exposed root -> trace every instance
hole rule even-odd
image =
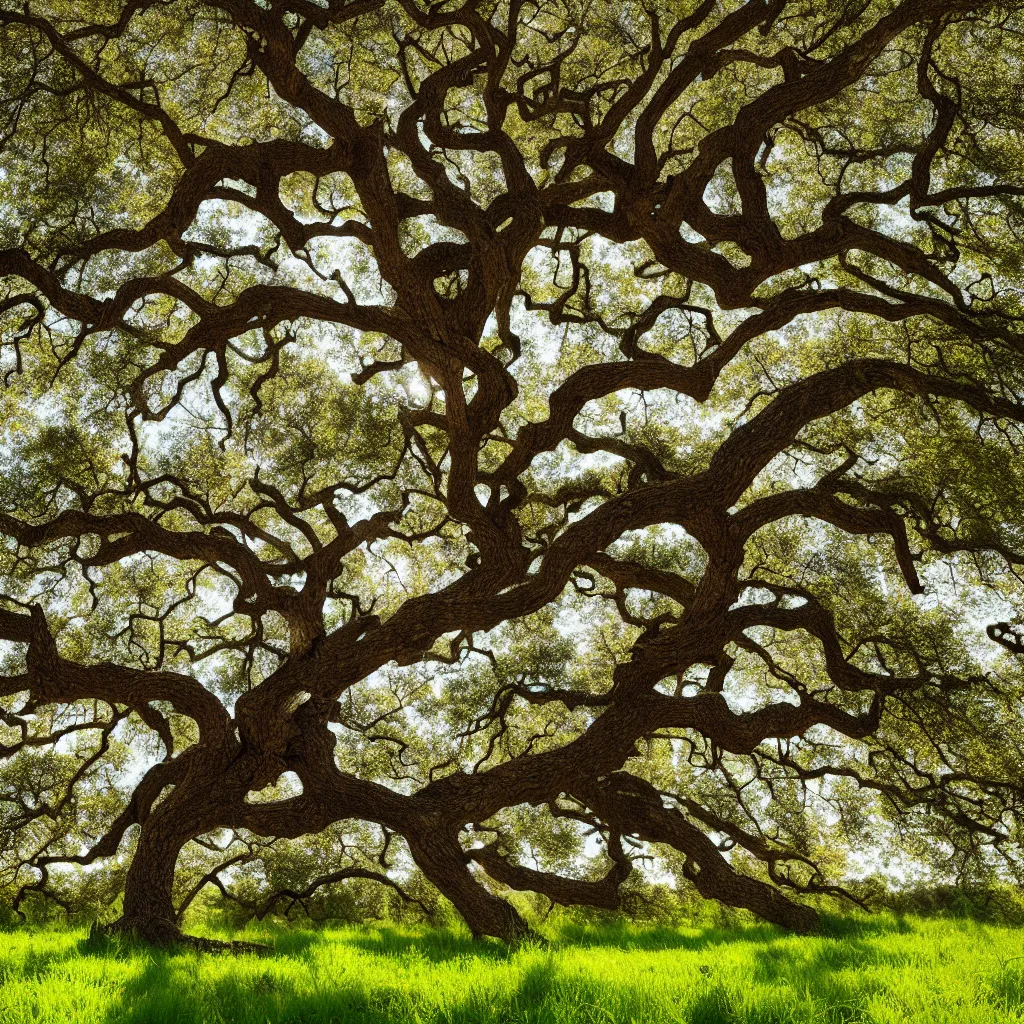
[[[177,947],[205,953],[256,954],[260,955],[272,953],[272,948],[266,944],[236,940],[228,941],[189,935],[183,932],[175,922],[163,919],[147,918],[122,918],[106,926],[94,925],[90,932],[90,942],[105,938],[115,940],[124,939],[161,947]]]

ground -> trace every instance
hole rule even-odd
[[[1024,930],[984,925],[972,921],[884,917],[830,920],[826,937],[796,937],[760,924],[725,928],[613,926],[549,928],[550,943],[509,950],[496,943],[475,943],[459,932],[376,925],[325,930],[265,929],[245,934],[271,943],[276,951],[269,957],[163,952],[137,946],[97,945],[84,929],[14,929],[0,934],[0,1024],[284,1024],[385,1024],[725,1024],[862,1024],[993,1024],[1024,1020]]]

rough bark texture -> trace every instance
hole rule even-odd
[[[879,538],[891,589],[922,593],[921,559],[981,555],[1013,566],[1024,561],[996,523],[961,531],[924,474],[880,478],[881,413],[858,441],[821,442],[819,425],[887,395],[898,408],[954,409],[951,420],[1013,438],[1021,422],[1019,319],[1005,274],[972,234],[972,215],[1014,218],[1024,187],[1015,169],[985,165],[965,127],[987,117],[955,77],[950,58],[987,33],[1018,47],[1020,5],[958,0],[841,4],[755,0],[579,12],[572,4],[166,0],[117,5],[93,24],[55,1],[0,9],[0,37],[12,54],[1,143],[12,184],[49,169],[49,96],[66,97],[71,124],[112,116],[137,127],[141,217],[78,186],[0,248],[0,322],[12,388],[36,363],[71,388],[106,387],[123,427],[103,472],[60,468],[34,499],[0,510],[7,591],[0,632],[25,662],[3,681],[7,758],[48,742],[41,708],[81,706],[101,749],[67,787],[82,784],[129,713],[166,748],[107,833],[84,855],[56,842],[24,856],[18,900],[50,888],[48,865],[108,858],[139,827],[118,929],[157,942],[180,940],[174,871],[186,844],[226,828],[253,837],[303,837],[344,821],[372,822],[405,839],[414,862],[478,934],[517,940],[529,931],[521,915],[477,876],[569,903],[615,908],[640,842],[675,849],[698,892],[802,933],[816,927],[817,912],[785,894],[831,891],[808,853],[781,831],[761,827],[731,775],[732,810],[690,792],[662,793],[642,777],[644,743],[668,743],[709,774],[743,758],[758,780],[848,779],[906,809],[926,803],[968,834],[1001,843],[1007,821],[972,797],[1013,803],[1021,781],[997,768],[913,771],[877,737],[889,709],[968,690],[978,679],[886,626],[844,624],[844,603],[817,590],[800,564],[787,577],[762,571],[761,536],[794,517],[845,539]],[[479,637],[557,602],[567,590],[608,603],[634,633],[605,687],[506,676],[467,734],[486,754],[401,777],[407,741],[349,701],[384,667],[487,659]],[[355,339],[361,365],[344,387],[371,389],[408,366],[420,373],[427,396],[373,415],[391,415],[398,469],[356,473],[338,432],[336,477],[272,478],[249,451],[246,431],[300,401],[292,392],[262,408],[300,325]],[[807,323],[837,332],[829,357],[763,371],[690,461],[621,415],[621,432],[587,430],[584,408],[629,393],[674,395],[696,410],[737,380],[720,381],[772,332],[795,348]],[[211,579],[232,592],[226,616],[188,633],[169,600],[154,612],[143,600],[97,657],[64,626],[68,599],[33,582],[61,565],[81,609],[94,573],[100,610],[120,596],[113,570],[148,559],[199,575],[175,585],[182,608]],[[594,830],[611,861],[591,879],[522,866],[501,836],[473,848],[462,832],[519,805],[545,806]],[[375,543],[421,545],[444,532],[452,564],[420,593],[376,607],[352,580]],[[201,390],[229,489],[158,462],[171,457],[149,428],[181,422],[189,387]],[[612,356],[581,354],[550,388],[524,372],[517,316],[543,316],[556,339],[578,330],[614,340]],[[821,170],[813,212],[777,217],[783,186],[767,184],[773,145],[810,154]],[[874,142],[845,129],[859,87],[892,76],[907,105]],[[686,563],[629,556],[619,541],[660,524],[673,527],[702,557]],[[391,750],[393,785],[342,767],[337,730]],[[523,710],[577,714],[572,725],[512,746],[502,737]],[[784,695],[729,701],[737,658],[755,659]],[[229,699],[192,665],[226,650],[248,674]],[[768,635],[803,637],[815,663],[810,683],[783,667]],[[256,244],[216,234],[203,210],[232,202],[236,222],[263,225]],[[560,449],[623,470],[558,477],[544,458]],[[693,341],[691,357],[654,351],[667,313]],[[303,793],[267,804],[250,797],[291,771]],[[786,455],[806,462],[787,488],[759,484]],[[350,243],[362,265],[315,255],[322,240]],[[620,277],[599,285],[598,243],[614,248]],[[959,271],[958,231],[992,297]],[[284,890],[292,904],[346,874],[320,871],[309,887]],[[50,812],[23,801],[12,833]],[[392,485],[384,498],[341,504],[371,491],[371,475]],[[227,861],[197,882],[230,889]],[[844,329],[889,340],[840,348]],[[989,634],[1015,652],[1012,624]],[[843,753],[874,742],[871,764]],[[300,211],[296,180],[315,182]],[[558,262],[546,281],[530,261]],[[372,62],[391,77],[371,88]],[[240,120],[262,102],[261,125]],[[618,294],[639,287],[632,309]]]

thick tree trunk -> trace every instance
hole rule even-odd
[[[104,930],[110,935],[136,938],[155,945],[184,944],[205,952],[262,953],[269,952],[269,947],[254,943],[235,941],[227,942],[188,935],[181,931],[173,903],[173,888],[176,864],[181,850],[188,841],[215,826],[183,812],[184,801],[179,797],[174,809],[166,805],[158,809],[144,824],[137,849],[127,875],[122,916]],[[191,825],[184,825],[191,818]]]
[[[159,945],[184,940],[173,903],[176,864],[182,848],[192,839],[218,826],[224,818],[224,798],[221,785],[217,784],[217,760],[209,759],[201,763],[191,760],[187,776],[180,781],[166,798],[142,818],[139,842],[127,874],[122,915],[108,930],[113,933],[131,935]]]
[[[512,944],[532,934],[529,925],[507,901],[492,894],[474,878],[468,866],[467,857],[455,837],[427,831],[421,836],[412,835],[407,837],[413,857],[424,874],[457,909],[469,927],[474,937],[491,936]]]
[[[178,925],[172,899],[175,868],[181,849],[193,836],[190,832],[173,826],[177,824],[163,808],[158,808],[143,825],[138,845],[127,875],[122,917],[109,928],[112,933],[133,935],[153,943],[162,944],[179,940],[183,937]]]

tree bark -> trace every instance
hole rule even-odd
[[[159,807],[143,825],[138,846],[127,875],[122,915],[110,928],[111,933],[134,936],[156,944],[165,944],[181,940],[183,936],[178,924],[172,898],[175,869],[181,849],[194,836],[172,827],[167,814],[162,814]]]
[[[735,870],[722,854],[714,842],[677,810],[663,806],[659,793],[650,783],[624,772],[616,772],[585,788],[585,798],[588,804],[623,832],[631,831],[646,841],[664,843],[684,853],[687,858],[686,875],[701,895],[738,908],[749,910],[764,920],[801,934],[815,932],[819,926],[819,916],[813,908],[792,901],[771,885]]]
[[[468,925],[474,938],[491,936],[514,944],[532,934],[528,924],[507,901],[491,893],[474,878],[468,866],[468,858],[455,837],[442,834],[427,828],[418,835],[407,835],[413,858],[424,874],[455,907]]]
[[[952,87],[946,60],[989,61],[971,39],[1006,32],[1000,12],[982,0],[902,0],[827,6],[807,16],[806,47],[775,26],[787,0],[699,5],[681,20],[668,4],[634,17],[614,63],[588,82],[560,69],[604,51],[604,27],[553,5],[579,53],[559,52],[512,12],[387,2],[383,28],[363,29],[363,5],[203,0],[217,16],[215,87],[194,94],[188,120],[202,126],[252,73],[266,86],[268,124],[287,106],[319,135],[184,132],[178,113],[127,82],[122,66],[158,26],[144,2],[126,5],[117,23],[79,24],[0,1],[0,32],[12,38],[12,108],[26,111],[0,142],[32,230],[0,251],[0,320],[8,406],[32,402],[41,372],[77,412],[68,426],[97,433],[89,408],[124,409],[94,440],[117,473],[98,479],[89,460],[24,459],[30,485],[0,492],[0,537],[21,568],[0,609],[0,639],[25,648],[25,672],[0,679],[0,697],[31,699],[5,715],[0,761],[89,727],[98,744],[59,796],[26,802],[17,845],[28,880],[13,900],[44,890],[50,867],[113,855],[129,826],[142,827],[115,933],[222,948],[181,934],[172,899],[176,862],[185,843],[222,826],[289,839],[354,819],[405,835],[417,864],[478,935],[517,941],[530,933],[525,920],[474,872],[473,859],[499,884],[544,893],[557,902],[614,907],[631,864],[617,844],[624,835],[678,849],[698,892],[801,933],[817,928],[817,913],[785,896],[801,887],[776,866],[810,859],[753,821],[759,802],[740,800],[724,757],[745,759],[766,798],[777,770],[797,787],[835,776],[907,807],[926,806],[986,844],[1013,840],[992,824],[1015,814],[1020,787],[975,775],[971,743],[954,751],[938,714],[928,740],[956,770],[926,788],[904,779],[901,727],[878,740],[897,760],[864,767],[851,746],[878,731],[887,701],[942,701],[947,687],[967,696],[976,676],[951,677],[949,657],[905,619],[881,630],[842,606],[888,596],[868,580],[845,595],[831,577],[859,548],[818,561],[771,539],[751,567],[758,531],[799,517],[853,538],[884,538],[894,553],[880,568],[922,593],[916,559],[986,553],[1016,572],[1024,554],[1009,547],[1017,480],[983,509],[939,476],[865,467],[894,426],[882,411],[867,413],[862,438],[829,421],[873,394],[964,407],[942,427],[958,447],[967,420],[1024,425],[1024,404],[997,369],[1020,349],[1021,331],[1001,268],[1015,266],[1018,235],[977,234],[968,203],[1017,203],[1024,184],[957,150],[958,122],[998,126],[1002,109]],[[51,118],[33,113],[56,80],[76,117],[106,116],[114,148],[144,137],[146,176],[173,182],[166,197],[126,218],[107,182],[54,221],[45,189],[29,202],[50,150]],[[560,603],[573,592],[614,605],[622,625],[638,629],[628,658],[591,678],[525,670],[511,683],[485,634]],[[577,816],[607,835],[614,866],[601,881],[566,878],[516,865],[493,848],[464,852],[458,829],[520,805],[553,806],[568,795],[585,807]],[[490,707],[452,701],[452,725],[467,742],[442,764],[407,740],[420,723],[417,691],[396,690],[369,725],[356,710],[385,668],[490,658]],[[159,736],[168,759],[148,773],[108,834],[86,854],[65,854],[75,801],[129,713]],[[119,617],[127,595],[156,610],[127,620],[131,665],[105,662],[110,620],[104,611],[69,645],[46,622],[50,590],[27,582],[62,563]],[[622,771],[643,742],[702,745],[720,797],[741,802],[722,816]],[[897,131],[910,165],[882,149],[828,143],[834,106],[890,47],[902,57],[888,80],[900,101],[868,115],[869,135]],[[719,440],[693,433],[696,456],[681,456],[685,414],[654,407],[639,431],[624,404],[616,435],[583,410],[631,391],[674,394],[729,422]],[[301,50],[346,45],[371,44],[397,87],[381,117],[366,121],[362,83],[332,84]],[[290,371],[299,323],[349,336],[361,369],[308,377]],[[803,202],[776,204],[774,162],[800,141],[817,155],[815,224],[789,231]],[[415,561],[424,583],[394,605],[376,572],[376,543],[438,541],[444,554]],[[807,316],[825,328],[780,384],[740,354]],[[571,324],[598,336],[555,374],[524,372],[538,343],[514,331],[520,299],[576,354]],[[750,91],[713,131],[664,129],[669,119],[740,73]],[[131,424],[175,415],[195,387],[216,405],[215,423],[194,422],[180,446]],[[273,247],[224,238],[202,206],[234,202],[265,222]],[[207,687],[200,661],[227,650],[241,657],[248,689],[232,703]],[[789,695],[735,711],[725,684],[761,665]],[[657,548],[632,562],[615,545],[651,527],[683,530],[695,559]],[[195,634],[181,624],[206,610],[207,571],[229,582],[231,612]],[[140,557],[179,567],[157,586],[90,572]],[[406,369],[430,382],[427,404],[397,399],[375,376]],[[863,645],[892,647],[918,674],[904,677],[863,667]],[[292,770],[304,783],[300,799],[255,805],[245,799]],[[155,340],[140,332],[140,304],[178,309]],[[341,224],[317,196],[339,174],[351,216]],[[803,449],[807,464],[762,494],[762,473]],[[521,750],[505,744],[524,705],[543,726]],[[442,229],[412,256],[406,223],[428,216]],[[318,268],[317,249],[349,240],[366,254]],[[294,175],[312,176],[314,218],[290,201]],[[188,455],[222,429],[217,473]],[[37,711],[62,705],[82,708],[89,720],[65,727]],[[990,627],[989,638],[1020,656],[1024,645],[1010,622]],[[865,325],[835,358],[828,344],[851,315]],[[737,200],[729,213],[708,202],[721,171]],[[852,159],[876,185],[850,192],[840,169]],[[930,243],[884,212],[905,201]],[[939,336],[975,354],[956,371],[944,358]],[[960,265],[962,246],[992,255],[990,271]],[[799,635],[799,647],[752,639],[758,629]],[[983,809],[952,785],[962,776],[986,792]],[[357,760],[368,779],[341,770],[370,743],[384,755]],[[192,5],[167,3],[166,19],[192,26]],[[748,412],[732,423],[732,389],[750,390]],[[110,61],[84,57],[91,40],[124,52]],[[103,285],[84,269],[99,257],[117,269]],[[176,752],[179,719],[195,722],[195,742]],[[263,626],[286,622],[291,649],[278,648]],[[277,257],[281,245],[302,258],[321,283]],[[934,111],[916,130],[897,123],[909,108]],[[483,131],[460,121],[470,89]],[[345,429],[325,413],[342,387]],[[306,891],[366,867],[316,874]],[[452,32],[462,55],[432,60]],[[683,684],[696,667],[709,670],[693,697]],[[588,472],[591,455],[627,470]],[[42,846],[36,833],[48,815],[57,829]],[[135,258],[165,246],[177,262]],[[984,689],[971,721],[990,722]],[[852,742],[822,745],[816,725]],[[277,382],[284,390],[264,407],[261,387]],[[368,267],[380,299],[356,286]],[[965,296],[963,273],[990,283]],[[304,424],[284,410],[308,397]],[[509,54],[515,53],[519,86],[509,91]],[[82,373],[99,389],[81,403]],[[640,609],[630,590],[660,596]],[[532,120],[549,141],[535,152]],[[919,443],[907,417],[907,453]]]

